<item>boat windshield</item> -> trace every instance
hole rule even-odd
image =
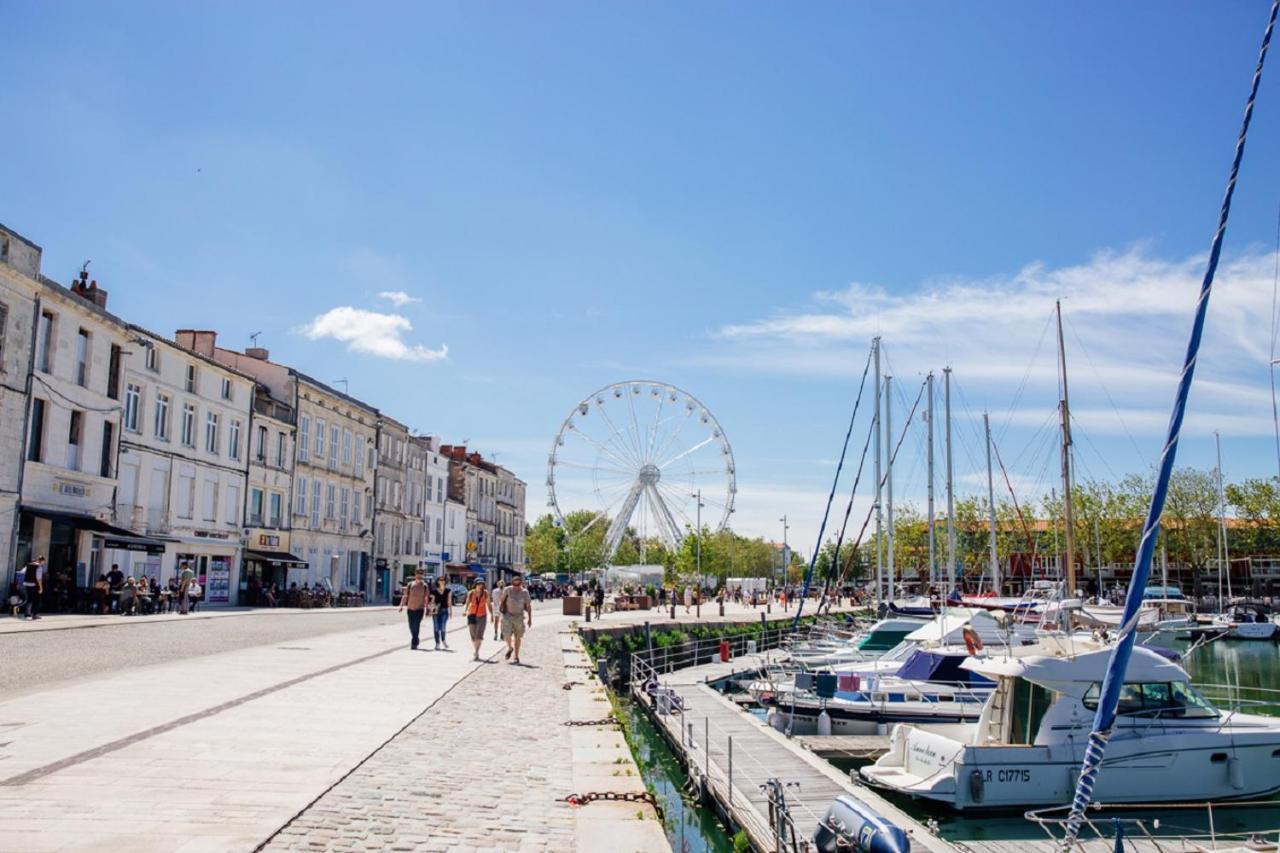
[[[1122,686],[1117,711],[1121,715],[1136,715],[1184,718],[1210,718],[1219,716],[1217,710],[1189,684],[1184,682],[1153,682],[1149,683],[1126,683]],[[1094,682],[1081,701],[1087,709],[1096,710],[1101,687],[1099,682]]]

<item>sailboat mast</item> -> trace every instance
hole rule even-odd
[[[945,367],[944,372],[944,390],[946,469],[947,555],[946,591],[949,595],[954,587],[956,562],[955,555],[954,498],[953,475],[950,385],[951,367]]]
[[[882,492],[882,443],[880,353],[881,340],[878,336],[873,339],[875,392],[876,405],[873,425],[874,433],[874,442],[875,508],[876,574],[875,592],[878,604],[882,598],[884,541],[883,543]]]
[[[895,567],[894,539],[893,490],[893,440],[891,410],[891,375],[885,375],[884,380],[884,409],[886,444],[886,494],[887,510],[886,514],[887,574],[887,600],[892,602],[894,595]]]
[[[1071,440],[1067,371],[1060,300],[1056,305],[1061,397],[1060,402],[1061,430],[1061,470],[1064,500],[1064,529],[1066,571],[1064,576],[1067,583],[1066,595],[1070,596],[1075,594],[1076,586],[1076,577],[1074,557],[1074,535],[1073,504],[1071,486]]]
[[[1220,433],[1215,430],[1215,437],[1217,460],[1217,481],[1219,502],[1220,556],[1222,563],[1222,571],[1226,573],[1227,597],[1229,600],[1233,595],[1231,587],[1229,547],[1226,520],[1226,505],[1222,466]],[[1221,578],[1220,580],[1220,597],[1221,595]]]
[[[930,589],[936,582],[935,524],[934,475],[934,375],[932,371],[927,374],[927,393],[928,397],[927,416],[927,466],[928,470],[927,505],[927,522],[929,577]]]
[[[990,530],[989,534],[990,546],[990,567],[994,589],[997,596],[1001,595],[1001,583],[998,560],[997,539],[997,524],[994,500],[991,442],[991,435],[988,413],[984,412],[983,418],[986,441],[986,454],[988,489]]]

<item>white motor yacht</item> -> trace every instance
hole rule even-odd
[[[1269,606],[1261,602],[1236,601],[1225,612],[1214,618],[1215,627],[1224,629],[1228,638],[1247,640],[1273,640],[1280,632],[1280,626],[1271,617]]]
[[[1017,657],[970,658],[963,667],[997,682],[976,725],[899,725],[893,730],[889,752],[859,772],[868,783],[908,795],[940,802],[958,810],[1024,807],[1068,803],[1072,797],[1111,651],[1107,648],[1075,655],[1064,642],[1055,653]],[[1136,647],[1133,652],[1121,693],[1117,721],[1094,792],[1095,800],[1106,803],[1173,802],[1255,798],[1280,790],[1280,718],[1218,710],[1195,690],[1183,668],[1148,648]]]

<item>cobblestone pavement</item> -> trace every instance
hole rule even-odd
[[[521,652],[526,666],[510,666],[498,655],[492,663],[480,665],[404,730],[280,831],[266,849],[271,851],[358,850],[471,851],[565,851],[575,849],[575,819],[572,809],[556,799],[573,792],[573,751],[567,729],[560,724],[568,717],[569,693],[561,688],[567,680],[558,635],[565,624],[535,623]]]

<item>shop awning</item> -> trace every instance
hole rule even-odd
[[[165,551],[165,541],[140,535],[131,531],[114,526],[89,515],[48,510],[24,505],[22,511],[56,522],[63,523],[82,530],[87,530],[103,539],[103,548],[108,549],[123,550],[153,554],[159,554]]]
[[[477,563],[472,563],[467,566],[467,570],[477,575],[485,575],[487,572],[486,568],[482,565]]]
[[[309,564],[304,560],[288,552],[274,551],[264,551],[246,550],[244,556],[246,560],[262,562],[273,566],[296,567],[305,567]]]

